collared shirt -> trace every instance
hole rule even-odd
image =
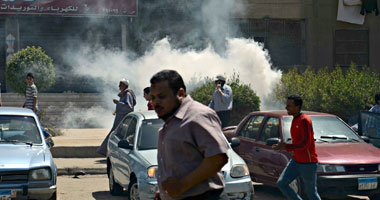
[[[26,93],[26,97],[25,95],[26,100],[25,103],[25,107],[29,109],[33,109],[34,100],[35,96],[37,99],[37,88],[35,84],[33,83],[32,85],[28,86],[27,85]],[[36,104],[36,109],[38,109],[37,102]]]
[[[368,133],[365,135],[373,137],[380,138],[380,107],[377,103],[375,106],[374,106],[369,110],[370,112],[379,113],[379,114],[376,115],[376,114],[369,115],[366,124],[366,128],[368,129]],[[373,129],[375,135],[369,135],[369,129]]]
[[[217,112],[222,111],[232,110],[233,100],[232,91],[231,87],[226,84],[225,83],[221,89],[221,90],[223,93],[223,95],[220,95],[219,91],[216,89],[215,89],[212,100],[211,101],[209,105],[209,107],[213,109]]]
[[[162,190],[161,186],[163,181],[170,177],[183,178],[198,167],[204,158],[214,156],[219,154],[223,154],[227,155],[228,145],[226,140],[223,135],[221,128],[221,123],[215,111],[195,101],[188,95],[183,101],[180,106],[171,118],[165,123],[163,128],[159,130],[158,147],[158,152],[157,156],[158,162],[157,178],[161,196],[162,199],[173,199]],[[213,177],[193,187],[174,199],[180,199],[201,194],[210,190],[221,189],[225,187],[223,173],[219,172],[213,176]]]

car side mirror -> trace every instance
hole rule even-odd
[[[266,141],[266,145],[269,146],[271,146],[275,144],[279,143],[280,139],[278,138],[268,138]]]
[[[119,148],[128,149],[133,149],[133,146],[129,144],[129,142],[125,140],[123,140],[119,142],[118,145]]]
[[[362,140],[363,139],[367,144],[368,142],[369,144],[370,140],[367,136],[360,136]]]
[[[232,148],[240,146],[240,139],[235,137],[234,137],[232,139],[231,137],[230,145]]]

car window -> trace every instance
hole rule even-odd
[[[318,141],[328,142],[332,141],[337,142],[344,142],[348,140],[354,140],[359,141],[360,139],[355,132],[350,129],[342,120],[335,116],[309,116],[312,122],[314,133],[314,138]],[[283,126],[284,136],[287,141],[291,140],[290,131],[292,117],[285,117],[283,120]]]
[[[262,115],[258,116],[253,116],[248,120],[239,133],[238,136],[241,136],[247,138],[253,139],[255,140],[259,129],[262,122],[264,118],[264,116],[260,116]]]
[[[134,138],[136,130],[137,119],[136,118],[132,118],[130,121],[129,125],[125,139],[129,142],[129,144],[133,145],[134,141]]]
[[[127,133],[129,125],[129,123],[132,118],[133,117],[128,117],[124,119],[120,124],[117,130],[116,135],[120,140],[124,138]]]
[[[137,144],[137,148],[140,150],[155,149],[157,149],[158,134],[159,130],[163,125],[163,121],[159,119],[153,119],[149,120],[143,120],[141,125],[140,132]]]
[[[37,125],[36,122],[33,117],[21,116],[0,116],[0,141],[5,142],[9,141],[18,142],[30,142],[34,144],[41,144],[42,142],[41,135]]]
[[[265,123],[263,128],[260,134],[259,141],[263,141],[264,142],[269,138],[280,138],[279,123],[279,119],[274,117],[269,117]]]

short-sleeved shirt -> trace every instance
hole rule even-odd
[[[27,87],[26,91],[26,95],[25,99],[26,97],[25,106],[26,108],[33,109],[34,99],[35,96],[37,99],[37,88],[35,84],[33,83],[32,85],[28,86]],[[36,103],[36,105],[36,110],[38,107]]]
[[[188,95],[174,114],[164,125],[159,132],[158,147],[158,152],[157,156],[158,162],[157,178],[161,196],[162,199],[172,199],[161,187],[163,181],[170,177],[183,178],[198,167],[199,167],[204,158],[214,156],[220,154],[224,154],[227,156],[228,145],[221,128],[221,123],[215,111],[204,105],[195,101]],[[223,189],[225,185],[222,172],[218,172],[213,177],[193,187],[174,199],[180,199],[197,195],[202,194],[208,191],[216,189]]]
[[[366,128],[369,129],[374,129],[375,136],[376,138],[380,138],[380,116],[378,115],[370,115],[366,123]],[[380,114],[380,106],[376,104],[376,105],[372,107],[369,111],[371,112],[378,113]],[[368,135],[372,137],[374,136],[372,135]]]

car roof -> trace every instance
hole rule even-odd
[[[30,109],[15,107],[0,107],[0,115],[16,115],[27,116],[31,116],[35,117],[36,116],[34,112]]]
[[[158,119],[158,117],[155,111],[151,110],[149,111],[143,111],[133,112],[133,114],[138,115],[139,115],[145,119]]]
[[[286,110],[270,110],[266,111],[255,111],[250,113],[250,115],[257,114],[271,115],[279,117],[282,117],[289,116]],[[332,114],[318,112],[308,111],[302,111],[300,112],[308,115],[311,116],[336,116]]]

